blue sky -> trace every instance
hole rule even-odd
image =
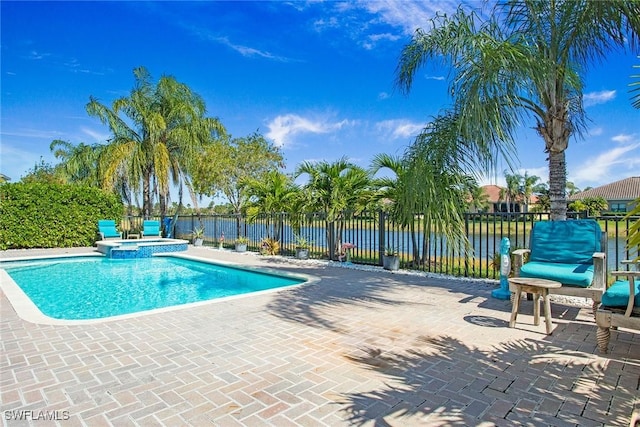
[[[205,99],[210,116],[217,116],[234,137],[246,136],[257,130],[282,149],[289,172],[304,160],[335,160],[343,156],[366,168],[376,153],[401,154],[430,119],[448,106],[446,69],[427,66],[420,70],[408,97],[394,89],[394,74],[400,52],[416,27],[425,27],[437,11],[453,12],[458,2],[446,1],[416,2],[387,0],[381,1],[322,2],[318,1],[224,2],[1,2],[1,87],[0,172],[17,181],[41,159],[55,164],[48,145],[55,139],[91,144],[105,141],[110,136],[106,127],[86,113],[85,106],[91,95],[109,105],[116,98],[127,95],[133,86],[133,68],[144,65],[156,79],[165,73],[190,86]],[[640,158],[640,111],[632,108],[628,92],[638,52],[613,52],[604,63],[593,64],[586,75],[585,106],[590,121],[588,132],[582,140],[571,140],[567,154],[568,178],[579,187],[596,186],[637,174]],[[549,180],[543,141],[531,129],[536,123],[524,123],[518,138],[519,170]],[[483,183],[503,183],[502,172],[506,166],[499,166],[498,180],[489,176]]]

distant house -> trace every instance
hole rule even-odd
[[[538,202],[538,197],[533,194],[531,197],[528,208],[522,197],[519,197],[509,202],[509,207],[507,201],[503,198],[501,198],[501,194],[505,188],[495,185],[486,185],[481,187],[487,195],[487,200],[489,204],[489,213],[506,212],[525,212]]]
[[[0,183],[8,182],[11,181],[11,178],[1,173],[0,174]]]
[[[590,198],[602,197],[608,202],[608,211],[613,212],[627,212],[631,210],[635,207],[635,200],[640,198],[640,177],[630,177],[625,179],[577,193],[568,197],[569,202]]]

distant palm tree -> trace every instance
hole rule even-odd
[[[103,183],[111,188],[123,180],[129,183],[134,191],[142,189],[143,207],[142,214],[149,218],[153,205],[153,195],[157,193],[160,203],[161,215],[165,215],[170,182],[191,187],[187,172],[198,153],[217,136],[226,133],[218,119],[205,117],[206,110],[204,101],[187,86],[168,76],[162,76],[155,86],[148,71],[143,67],[134,69],[135,85],[129,96],[115,100],[110,109],[92,96],[86,107],[88,113],[99,118],[105,124],[109,126],[112,136],[101,157],[100,165],[103,169]]]
[[[342,235],[346,211],[358,212],[362,210],[371,197],[371,191],[370,187],[371,181],[369,173],[364,169],[350,162],[344,157],[334,162],[321,161],[316,163],[308,162],[301,163],[296,170],[295,177],[307,174],[310,180],[302,187],[305,197],[305,207],[309,210],[323,212],[326,216],[325,221],[327,244],[334,244],[329,254],[330,259],[335,259],[335,255],[340,252]]]
[[[397,70],[397,85],[405,92],[409,91],[418,70],[425,64],[444,60],[451,65],[451,83],[449,89],[454,101],[449,113],[455,118],[456,141],[467,145],[469,153],[488,166],[495,166],[497,154],[509,160],[515,152],[514,133],[524,120],[532,116],[536,121],[536,130],[543,139],[549,160],[549,178],[552,220],[566,219],[566,166],[565,153],[570,138],[585,129],[585,114],[582,101],[584,83],[581,74],[593,60],[601,59],[615,47],[636,46],[640,40],[640,1],[579,1],[499,0],[489,17],[484,20],[475,13],[468,13],[461,8],[451,16],[439,15],[434,18],[428,31],[418,30],[409,44],[403,49]],[[434,143],[423,138],[415,143]]]
[[[521,176],[517,174],[510,174],[505,171],[505,178],[507,186],[500,190],[500,199],[506,200],[507,204],[507,212],[511,212],[515,205],[519,199],[521,187]]]
[[[480,212],[485,212],[490,208],[489,196],[483,187],[480,186],[476,184],[471,186],[469,190],[469,195],[470,199],[469,204],[469,210]]]
[[[537,187],[538,181],[540,181],[540,177],[534,175],[530,175],[525,171],[524,175],[520,175],[521,183],[521,190],[520,192],[524,200],[525,206],[524,212],[529,212],[529,206],[531,202],[531,198],[536,191]]]
[[[82,143],[74,145],[69,142],[61,140],[54,140],[50,145],[50,149],[55,157],[61,161],[59,167],[66,176],[69,182],[86,184],[92,186],[100,186],[100,181],[98,165],[99,157],[104,146],[99,144],[89,145]]]

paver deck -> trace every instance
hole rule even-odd
[[[190,247],[189,254],[315,275],[322,279],[314,284],[124,320],[85,325],[61,326],[31,324],[18,317],[3,293],[1,297],[0,403],[4,425],[125,426],[295,426],[552,425],[556,426],[627,425],[640,393],[640,334],[622,330],[612,332],[610,354],[600,355],[596,348],[596,327],[588,309],[552,302],[554,335],[546,336],[543,326],[532,326],[531,302],[524,301],[516,328],[508,328],[511,303],[491,298],[492,284],[340,268],[324,263],[291,260]],[[55,251],[7,251],[1,257],[59,252]],[[25,420],[39,417],[55,417],[59,421]]]

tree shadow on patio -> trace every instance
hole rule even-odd
[[[583,352],[564,349],[572,346],[561,340],[542,342],[525,339],[499,344],[485,350],[469,347],[459,340],[445,336],[419,336],[412,347],[403,352],[386,352],[382,349],[369,347],[345,356],[358,367],[378,373],[382,380],[366,382],[365,386],[375,385],[376,389],[343,394],[344,412],[349,422],[355,425],[372,424],[378,426],[405,424],[476,425],[483,421],[499,424],[509,423],[531,425],[585,424],[628,425],[638,387],[638,364],[627,360],[604,360]]]
[[[372,275],[365,276],[361,274],[351,275],[340,269],[323,270],[321,282],[282,291],[268,305],[268,310],[278,317],[288,321],[295,321],[310,326],[324,328],[338,332],[343,332],[339,325],[348,323],[347,313],[342,310],[343,306],[362,307],[372,307],[382,305],[389,305],[412,304],[411,302],[396,298],[393,294],[393,285],[401,286],[407,284],[396,282],[387,277],[382,278]],[[425,305],[429,303],[419,303]]]

